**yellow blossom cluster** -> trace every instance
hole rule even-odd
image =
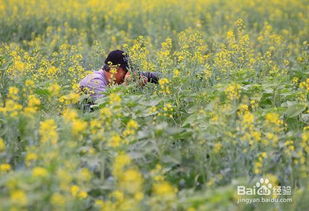
[[[6,147],[4,140],[1,138],[0,139],[0,152],[1,152],[5,151]]]
[[[241,86],[238,84],[231,84],[227,86],[225,90],[226,96],[227,94],[228,99],[233,100],[237,100],[240,96],[240,90]]]
[[[24,111],[26,115],[32,115],[38,111],[39,107],[39,106],[41,103],[40,99],[33,95],[29,95],[28,98],[28,103],[27,107],[24,108]]]
[[[161,90],[160,89],[161,93],[166,94],[170,94],[169,81],[167,78],[161,78],[159,81],[159,83]]]
[[[0,107],[0,112],[1,112],[12,117],[16,117],[22,110],[22,105],[18,102],[19,98],[19,89],[16,87],[9,87],[8,92],[7,101],[6,99],[5,105],[4,107]]]
[[[67,109],[63,111],[63,116],[66,122],[70,123],[71,127],[72,134],[76,136],[83,132],[87,127],[88,126],[87,122],[84,121],[78,118],[78,115],[76,111],[72,109]]]
[[[84,191],[80,189],[80,187],[76,185],[72,185],[74,186],[71,186],[71,192],[72,196],[83,199],[87,197],[88,196],[87,192]]]
[[[125,137],[130,135],[134,135],[136,132],[137,127],[138,129],[138,123],[135,121],[131,119],[127,124],[127,126],[125,130],[123,132],[123,136],[125,136]]]
[[[62,96],[59,98],[59,102],[67,104],[73,104],[78,102],[80,97],[81,96],[77,93],[70,93],[70,94]]]
[[[11,165],[7,163],[3,163],[5,164],[0,164],[0,172],[7,172],[11,170]]]
[[[46,120],[45,120],[41,122],[40,123],[39,133],[40,135],[40,141],[43,143],[50,143],[54,145],[57,143],[59,138],[57,130],[57,125],[55,121],[56,120],[50,119]]]
[[[142,175],[137,168],[133,165],[130,157],[122,152],[121,152],[115,157],[115,161],[113,163],[113,174],[116,180],[117,189],[110,193],[109,196],[110,200],[97,200],[95,204],[103,210],[124,209],[134,209],[138,208],[138,203],[144,198],[143,187],[144,179]]]
[[[263,163],[264,161],[267,157],[267,156],[266,152],[263,152],[259,154],[258,157],[257,161],[254,162],[254,173],[257,174],[261,174],[262,172]]]
[[[299,84],[299,87],[306,90],[307,91],[309,91],[309,78]]]
[[[114,93],[113,93],[109,95],[110,103],[113,104],[119,104],[121,102],[121,98],[118,94]]]

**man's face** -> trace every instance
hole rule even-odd
[[[115,69],[110,70],[111,78],[114,83],[121,84],[124,82],[125,76],[127,72],[127,70],[126,72],[123,68],[119,67],[121,68]]]

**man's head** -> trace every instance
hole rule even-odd
[[[119,50],[113,50],[115,51],[111,51],[105,60],[105,65],[103,66],[103,70],[105,70],[106,75],[108,79],[118,84],[120,84],[124,82],[125,76],[128,71],[129,66],[128,62],[129,58],[127,54],[123,51]]]

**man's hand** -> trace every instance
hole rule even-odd
[[[126,85],[130,82],[131,78],[130,72],[127,72],[124,78],[124,84]]]
[[[148,78],[142,75],[139,75],[138,82],[138,83],[140,86],[144,86],[148,81]],[[128,84],[128,82],[130,82],[132,77],[131,76],[130,72],[127,72],[125,76],[124,82],[126,83],[124,84]],[[132,73],[135,74],[137,73]]]

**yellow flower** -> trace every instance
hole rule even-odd
[[[56,83],[51,84],[48,88],[48,90],[52,96],[57,96],[59,94],[61,87]]]
[[[298,83],[299,79],[298,77],[293,77],[292,80],[293,83],[296,84]]]
[[[248,124],[252,124],[254,121],[254,115],[252,113],[248,112],[246,112],[243,117],[243,122]]]
[[[52,76],[56,74],[58,72],[58,68],[57,68],[53,66],[51,66],[51,67],[47,69],[47,74]]]
[[[100,115],[101,113],[102,117],[107,117],[108,118],[112,116],[112,112],[110,108],[106,107],[102,108],[100,111]]]
[[[262,158],[267,158],[267,153],[265,152],[261,152],[259,156]]]
[[[265,117],[266,121],[270,123],[272,123],[278,125],[283,124],[283,121],[279,119],[279,114],[275,113],[267,113]]]
[[[150,110],[149,113],[155,113],[157,111],[157,107],[156,106],[152,106],[151,108],[150,106]]]
[[[23,72],[26,66],[27,65],[23,62],[18,60],[16,61],[14,61],[14,65],[15,69],[21,72]]]
[[[118,135],[113,135],[110,140],[108,144],[109,146],[116,147],[120,146],[121,142],[121,137]]]
[[[99,128],[103,125],[102,124],[99,120],[95,119],[94,119],[90,121],[90,125],[91,129],[94,129]]]
[[[90,171],[86,168],[82,168],[80,171],[78,177],[79,175],[80,180],[85,181],[89,181],[91,179],[91,175]]]
[[[72,181],[72,177],[69,173],[69,172],[63,169],[59,169],[56,174],[59,179],[60,183],[61,190],[62,189],[68,191],[69,191],[69,187],[68,186],[71,181]]]
[[[261,169],[263,165],[261,162],[258,161],[254,163],[254,170],[253,170],[255,174],[261,174],[262,170],[261,172]]]
[[[127,154],[121,153],[115,157],[113,165],[113,173],[115,176],[120,174],[124,167],[129,164],[131,163],[131,158]]]
[[[25,83],[26,86],[31,87],[35,85],[33,84],[35,84],[33,80],[26,80]]]
[[[79,198],[83,199],[87,197],[88,196],[87,192],[83,191],[80,191],[78,195]]]
[[[74,104],[78,102],[80,97],[81,96],[77,93],[70,93],[70,94],[62,96],[59,98],[59,102],[64,103],[68,105],[69,104]]]
[[[161,175],[157,175],[153,177],[154,180],[158,182],[159,181],[164,181],[164,177]]]
[[[140,190],[141,190],[142,185],[143,181],[143,178],[140,172],[135,169],[131,169],[133,168],[121,172],[123,173],[118,177],[119,181],[119,184],[120,188],[130,193],[134,193]]]
[[[18,205],[23,206],[27,205],[28,201],[27,195],[26,195],[24,191],[20,190],[15,190],[11,193],[10,198],[12,202],[13,203]]]
[[[87,127],[87,122],[83,121],[84,120],[80,120],[76,119],[78,120],[73,120],[72,123],[72,132],[75,136],[76,135],[84,131]]]
[[[45,143],[47,142],[51,142],[52,144],[56,144],[58,140],[58,134],[56,130],[57,128],[57,126],[54,120],[52,119],[48,119],[50,120],[46,120],[40,123],[39,133],[41,137],[41,142]]]
[[[5,150],[6,147],[4,141],[1,137],[0,139],[0,152],[6,151]]]
[[[24,110],[25,115],[28,115],[29,116],[37,112],[37,109],[34,107],[25,107]]]
[[[104,201],[102,200],[96,200],[95,202],[95,206],[99,207],[100,208],[104,206]]]
[[[220,143],[216,143],[214,146],[214,151],[215,153],[219,153],[220,152],[222,148],[222,144]]]
[[[228,98],[228,99],[232,100],[237,99],[240,97],[240,90],[241,86],[238,84],[234,84],[236,83],[232,84],[231,84],[226,87],[225,92]]]
[[[9,87],[8,94],[10,97],[15,96],[17,95],[19,91],[17,87]]]
[[[127,129],[123,131],[123,135],[125,136],[132,135],[136,133],[136,129],[138,128],[138,123],[135,121],[134,120],[130,120],[127,124]]]
[[[127,124],[127,127],[133,129],[137,129],[138,127],[138,123],[135,121],[131,119]]]
[[[77,112],[75,110],[69,109],[65,109],[63,112],[63,116],[65,120],[70,121],[71,121],[75,120],[78,116]]]
[[[80,188],[78,186],[74,185],[72,186],[71,187],[71,192],[72,196],[77,197],[80,190]]]
[[[30,107],[34,107],[40,105],[41,103],[40,99],[33,95],[29,95],[28,98],[28,106]]]
[[[251,134],[252,137],[257,141],[261,140],[261,132],[257,131],[253,131]]]
[[[115,93],[113,93],[109,95],[110,103],[113,104],[117,104],[121,102],[121,99],[119,95]]]
[[[9,112],[9,115],[12,117],[16,117],[22,109],[22,105],[21,105],[15,101],[10,99],[6,101],[6,105],[5,107],[1,107],[0,110],[1,112],[5,113]],[[10,98],[16,98],[16,96],[12,97]]]
[[[206,80],[210,78],[212,75],[212,74],[211,70],[207,69],[205,70],[203,70],[204,76],[204,77]]]
[[[141,192],[136,192],[134,195],[134,199],[137,201],[139,201],[143,199],[144,198],[144,194]]]
[[[299,85],[299,87],[308,91],[309,91],[309,78],[307,78],[306,81],[301,82]]]
[[[174,195],[177,191],[177,189],[175,188],[169,183],[165,181],[159,183],[155,184],[154,183],[153,190],[154,194],[161,196],[172,195]]]
[[[170,90],[168,84],[169,84],[169,80],[166,78],[161,78],[159,81],[160,86],[161,90],[162,93],[166,94],[170,94]]]
[[[48,176],[48,172],[45,168],[39,167],[35,167],[32,171],[32,175],[35,177],[44,177]]]
[[[110,194],[118,201],[123,201],[124,200],[124,196],[123,192],[122,192],[118,190],[115,191]]]
[[[127,129],[123,131],[123,136],[127,136],[135,134],[135,130]]]
[[[166,111],[172,111],[173,109],[171,104],[170,103],[166,103],[168,104],[165,104],[163,110]]]
[[[6,163],[2,164],[0,164],[0,172],[7,172],[11,170],[11,168],[10,164]]]
[[[245,112],[249,110],[248,105],[244,104],[242,104],[239,106],[239,110],[242,112]]]
[[[38,159],[38,158],[37,154],[31,152],[27,154],[25,158],[25,162],[28,167],[31,163],[32,162]]]
[[[256,100],[252,100],[251,99],[250,104],[252,108],[257,108],[258,106],[258,102]]]
[[[178,69],[174,69],[176,70],[173,70],[173,77],[175,78],[179,76],[180,72]]]
[[[234,38],[234,34],[233,31],[228,31],[226,36],[227,36],[228,39]]]
[[[65,200],[64,196],[59,193],[53,193],[52,197],[51,198],[51,204],[55,205],[56,206],[61,206],[65,204]]]
[[[166,78],[161,78],[159,81],[159,83],[161,86],[169,83],[169,80]]]
[[[71,185],[71,192],[72,196],[83,199],[87,197],[88,196],[87,192],[81,190],[77,185],[73,185],[72,187]]]
[[[276,175],[271,174],[267,174],[263,177],[269,179],[271,185],[272,184],[273,186],[277,186],[279,183],[279,181]]]

